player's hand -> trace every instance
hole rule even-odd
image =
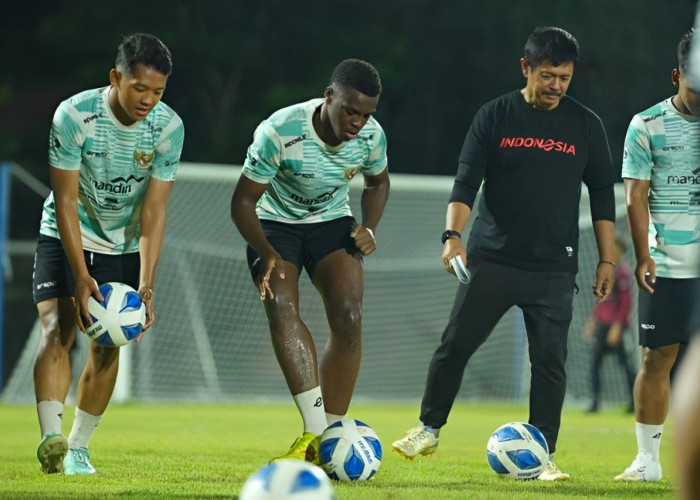
[[[354,239],[355,245],[363,255],[368,255],[376,250],[376,241],[372,230],[361,225],[357,224],[350,230],[350,237]]]
[[[138,292],[145,306],[146,310],[146,320],[142,331],[135,339],[136,342],[140,342],[143,335],[153,324],[155,320],[154,305],[154,293],[152,288],[145,286],[139,286]]]
[[[260,259],[263,264],[262,270],[258,277],[258,286],[260,293],[261,302],[267,299],[274,299],[275,295],[270,284],[270,279],[274,271],[280,279],[285,279],[284,265],[282,257],[276,252]]]
[[[593,286],[593,293],[597,298],[598,303],[608,297],[612,290],[614,283],[614,266],[607,262],[599,262],[596,269],[596,280]]]
[[[465,249],[461,242],[458,238],[448,238],[444,244],[441,259],[442,264],[446,271],[455,274],[455,272],[450,261],[453,257],[458,256],[462,259],[466,267],[468,261]]]
[[[101,294],[97,282],[90,276],[88,275],[81,279],[76,279],[76,285],[74,299],[74,304],[77,326],[83,333],[88,326],[92,325],[92,320],[88,310],[88,298],[91,296],[101,302],[105,299]]]
[[[656,280],[655,266],[655,262],[650,254],[638,259],[635,274],[637,282],[640,289],[645,291],[650,294],[654,292],[653,286]]]

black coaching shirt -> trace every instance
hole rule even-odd
[[[483,105],[476,114],[465,139],[450,201],[464,203],[472,208],[483,180],[483,186],[477,212],[467,243],[467,255],[524,270],[576,272],[578,268],[579,206],[582,182],[586,184],[589,192],[592,220],[615,220],[614,183],[616,179],[602,122],[596,114],[570,97],[564,96],[556,108],[549,111],[535,110],[517,89]]]

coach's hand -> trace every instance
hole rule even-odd
[[[468,260],[465,248],[462,244],[460,238],[450,238],[445,241],[442,252],[441,259],[442,264],[446,271],[455,274],[455,272],[450,261],[454,256],[459,256],[465,264],[465,267]]]
[[[372,230],[359,224],[352,227],[350,234],[350,237],[354,239],[355,245],[363,255],[368,255],[376,250],[376,241]]]

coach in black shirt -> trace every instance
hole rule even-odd
[[[435,452],[440,428],[445,424],[460,385],[467,362],[510,307],[517,306],[523,310],[528,339],[531,368],[530,407],[529,423],[541,430],[551,453],[555,452],[566,385],[565,363],[577,264],[579,203],[582,183],[588,187],[593,226],[600,258],[593,293],[601,300],[611,292],[614,278],[613,249],[615,227],[614,172],[604,129],[598,115],[566,95],[578,56],[578,43],[572,35],[557,27],[540,27],[529,36],[520,65],[526,81],[525,89],[512,91],[482,106],[473,120],[464,143],[446,217],[442,257],[444,269],[454,272],[451,260],[457,256],[467,267],[468,282],[460,285],[448,323],[430,365],[418,425],[393,444],[393,449],[408,458]],[[483,182],[478,211],[465,249],[460,238]],[[551,458],[540,480],[567,480],[571,476],[559,470]]]

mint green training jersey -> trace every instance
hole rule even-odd
[[[122,125],[114,115],[108,104],[109,87],[82,92],[62,102],[55,112],[50,133],[49,162],[51,167],[67,170],[79,170],[78,209],[83,249],[104,254],[120,254],[137,252],[139,248],[141,208],[150,177],[165,181],[174,181],[184,139],[184,126],[178,115],[163,102],[159,102],[144,119],[129,126]],[[40,234],[59,238],[53,191],[44,202]]]
[[[657,276],[668,278],[694,278],[700,276],[700,122],[697,117],[680,114],[671,103],[671,99],[667,99],[632,117],[626,136],[622,169],[622,178],[650,180],[649,203],[650,220],[649,235],[650,254],[655,261]]]
[[[386,146],[386,137],[379,123],[371,116],[356,138],[336,146],[330,146],[324,143],[315,132],[312,122],[313,113],[323,102],[322,97],[278,110],[260,124],[255,131],[253,143],[249,146],[242,173],[252,181],[270,185],[258,202],[256,211],[260,219],[273,220],[291,223],[314,223],[351,215],[348,192],[350,181],[358,172],[371,177],[380,173],[387,167]]]

